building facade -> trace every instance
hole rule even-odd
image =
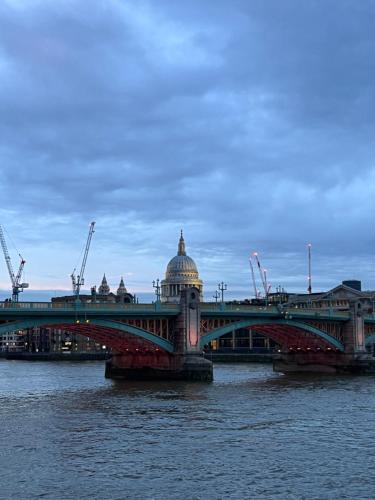
[[[287,299],[284,303],[289,307],[299,308],[334,309],[348,310],[350,306],[350,302],[354,300],[360,302],[364,311],[369,313],[374,311],[375,307],[375,291],[362,291],[361,281],[355,280],[348,280],[343,282],[329,291],[309,294],[288,294]]]
[[[135,296],[128,292],[124,283],[123,277],[122,276],[118,287],[116,293],[111,292],[105,275],[104,273],[102,281],[99,287],[93,286],[91,289],[91,294],[80,294],[78,299],[82,302],[89,303],[135,303]],[[68,295],[66,296],[56,297],[52,298],[52,302],[54,303],[58,302],[72,303],[76,301],[76,295]]]
[[[0,335],[0,352],[19,352],[23,351],[25,347],[24,340],[24,335],[23,331],[16,331],[12,332],[5,333]]]

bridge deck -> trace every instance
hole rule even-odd
[[[90,316],[96,315],[113,316],[177,316],[180,312],[180,305],[159,303],[131,304],[74,303],[30,302],[20,302],[16,303],[0,302],[0,317],[19,316],[29,315],[33,316],[43,314],[52,316],[56,314],[71,315],[83,313]],[[296,319],[347,321],[350,317],[349,311],[340,311],[332,309],[301,309],[272,306],[265,307],[239,304],[211,303],[201,303],[201,317],[262,317]],[[375,323],[375,314],[365,316],[366,322]]]

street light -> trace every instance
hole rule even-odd
[[[221,302],[224,302],[224,291],[228,290],[227,289],[227,284],[224,284],[224,282],[222,282],[218,284],[218,288],[221,293]]]
[[[155,287],[155,291],[156,297],[157,302],[160,302],[160,291],[161,287],[159,283],[159,277],[155,282],[155,279],[152,283],[154,289]]]
[[[217,302],[220,297],[220,295],[218,290],[216,290],[214,296],[213,294],[213,299],[214,297],[216,304]]]

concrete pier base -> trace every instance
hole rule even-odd
[[[375,360],[373,356],[366,354],[357,354],[339,353],[335,352],[329,353],[324,352],[320,353],[287,353],[281,354],[274,359],[273,364],[274,371],[282,373],[315,373],[338,374],[371,374],[375,373]]]
[[[200,356],[194,355],[170,355],[164,354],[162,359],[153,360],[145,359],[141,356],[136,357],[129,355],[123,354],[114,355],[106,362],[105,373],[106,378],[126,380],[174,380],[211,382],[213,379],[213,367],[212,362]]]
[[[211,382],[213,379],[213,366],[212,362],[206,359],[202,356],[190,355],[184,355],[184,362],[182,366],[182,380],[200,381]]]

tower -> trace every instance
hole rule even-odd
[[[99,293],[99,295],[108,295],[110,291],[110,287],[108,285],[105,274],[104,275],[101,284],[98,291]]]
[[[121,277],[120,283],[118,288],[117,291],[117,295],[119,296],[127,294],[127,290],[124,283],[123,277]]]

